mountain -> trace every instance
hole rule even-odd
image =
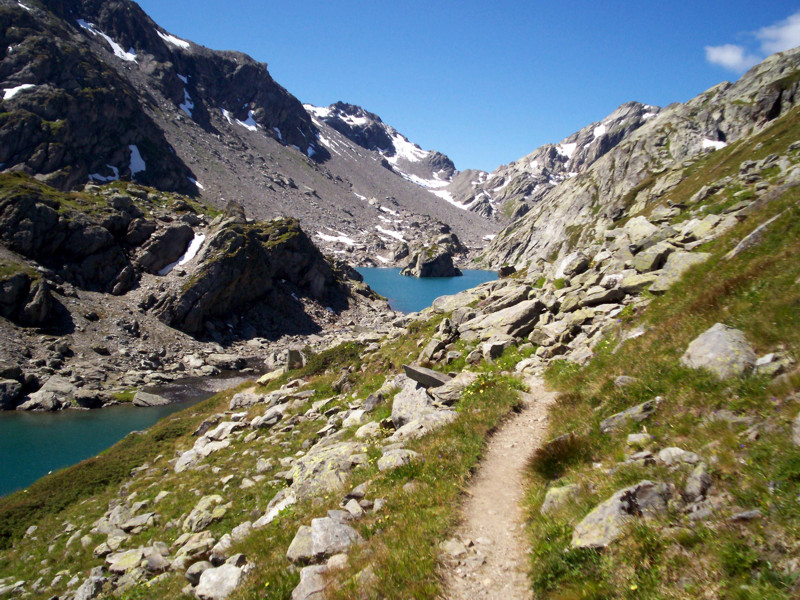
[[[800,69],[800,48],[773,55],[749,71],[735,83],[724,82],[715,86],[684,104],[675,103],[660,111],[639,105],[624,105],[622,114],[633,115],[632,121],[624,121],[626,134],[602,154],[593,148],[599,141],[587,135],[587,129],[567,139],[556,152],[562,156],[564,167],[583,170],[544,190],[524,215],[501,232],[489,245],[485,257],[489,266],[532,264],[540,260],[553,260],[566,254],[580,242],[599,239],[621,219],[645,213],[663,194],[679,185],[691,173],[692,165],[708,154],[760,131],[774,120],[792,109],[798,101],[798,73]]]
[[[384,164],[404,178],[424,188],[434,189],[446,186],[456,173],[455,166],[447,156],[437,151],[427,151],[414,144],[392,127],[384,123],[378,116],[355,105],[338,102],[327,107],[305,106],[309,113],[363,148],[378,153],[387,159]]]
[[[491,219],[505,223],[511,222],[525,214],[551,190],[560,183],[583,172],[647,121],[659,113],[660,108],[629,101],[600,121],[589,125],[556,144],[547,144],[511,164],[502,166],[489,173],[483,171],[467,170],[456,175],[448,187],[434,192],[447,200]]]
[[[353,263],[377,264],[391,256],[391,246],[402,238],[412,243],[445,229],[454,231],[468,246],[479,247],[493,226],[432,196],[407,178],[449,177],[453,164],[442,155],[421,152],[374,116],[368,118],[385,130],[392,143],[381,148],[358,145],[321,120],[309,114],[300,102],[270,77],[267,66],[239,52],[211,50],[168,33],[151,20],[136,3],[125,0],[49,0],[26,3],[3,0],[0,4],[2,31],[0,55],[0,87],[3,91],[0,124],[0,168],[7,172],[24,171],[62,190],[76,189],[87,182],[106,182],[123,179],[200,198],[221,209],[233,202],[243,207],[247,216],[258,220],[282,216],[299,218],[318,244],[351,257]],[[344,132],[343,120],[331,121]],[[341,108],[343,115],[355,109]]]

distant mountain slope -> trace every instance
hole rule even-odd
[[[493,228],[479,217],[466,214],[401,177],[431,177],[435,166],[445,178],[453,169],[448,159],[406,160],[400,137],[396,138],[391,155],[356,146],[340,156],[321,141],[336,145],[352,143],[321,121],[315,122],[299,101],[271,78],[266,65],[238,52],[210,50],[164,31],[133,2],[125,0],[0,0],[0,87],[3,91],[0,109],[0,171],[26,171],[61,189],[72,189],[90,181],[129,179],[164,190],[199,196],[221,208],[234,201],[252,218],[295,217],[325,246],[333,238],[353,240],[353,244],[331,243],[353,262],[376,263],[399,238],[431,237],[444,228],[452,229],[466,243],[476,247]],[[395,163],[397,174],[382,166],[382,158]],[[396,213],[389,228],[384,204]]]
[[[733,84],[726,82],[713,87],[685,104],[672,104],[651,118],[637,117],[642,123],[580,173],[545,191],[525,215],[513,223],[491,242],[485,257],[489,265],[526,264],[563,256],[579,243],[585,244],[600,237],[620,219],[640,214],[665,193],[677,186],[692,173],[692,165],[706,153],[738,141],[760,130],[797,104],[800,75],[800,48],[770,56]],[[575,145],[570,165],[587,148],[584,137],[566,139]]]
[[[629,102],[621,106],[601,121],[590,124],[556,144],[545,144],[526,156],[508,165],[501,166],[490,173],[468,170],[456,175],[448,187],[435,193],[448,200],[489,218],[508,223],[525,214],[556,185],[583,172],[647,121],[659,113],[660,108],[635,102]]]

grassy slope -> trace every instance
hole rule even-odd
[[[90,534],[91,524],[105,513],[111,500],[129,497],[150,502],[147,510],[159,513],[159,524],[133,537],[124,547],[131,548],[158,540],[171,544],[183,531],[168,522],[182,519],[204,494],[220,493],[233,504],[224,518],[209,528],[217,538],[241,522],[260,515],[280,485],[268,481],[284,468],[277,463],[264,482],[243,491],[238,486],[242,478],[253,473],[257,458],[293,456],[325,422],[300,422],[296,431],[234,444],[203,461],[212,468],[174,474],[165,462],[194,443],[191,433],[206,416],[226,409],[233,392],[227,392],[176,414],[142,434],[132,434],[100,456],[40,480],[31,487],[0,500],[0,531],[5,549],[0,550],[0,576],[31,582],[41,576],[47,585],[62,568],[68,573],[56,588],[42,592],[42,598],[64,590],[68,580],[78,572],[81,581],[98,560],[91,557],[92,551],[106,536]],[[384,474],[375,467],[381,451],[365,443],[369,463],[353,471],[352,486],[370,480],[369,498],[385,498],[387,507],[358,521],[357,527],[367,543],[351,554],[351,568],[340,573],[331,594],[341,598],[352,598],[356,584],[352,576],[369,564],[375,575],[374,589],[384,598],[435,598],[440,592],[437,572],[438,544],[456,524],[457,511],[453,510],[482,451],[486,435],[517,405],[518,381],[499,373],[521,358],[515,348],[492,364],[480,365],[481,377],[465,394],[457,408],[462,418],[434,435],[405,445],[423,454],[425,460]],[[345,366],[354,367],[349,377],[354,397],[364,398],[419,352],[420,340],[427,341],[443,317],[437,316],[427,322],[413,323],[407,336],[385,343],[379,351],[364,357],[358,344],[348,344],[313,357],[303,371],[291,373],[291,377],[301,376],[316,392],[313,398],[290,412],[302,415],[315,400],[334,396],[332,387]],[[258,531],[232,549],[244,552],[257,566],[235,598],[288,598],[300,575],[284,556],[297,528],[337,507],[344,492],[296,505],[269,526]],[[122,598],[178,597],[186,582],[178,573],[150,585],[144,584],[127,590]],[[67,547],[66,522],[90,536],[85,548],[77,539]],[[31,523],[40,527],[30,538],[22,539],[22,533]],[[377,408],[375,418],[389,416],[389,402]],[[413,479],[418,487],[412,494],[403,490],[403,485]],[[290,376],[283,376],[263,391],[284,385]],[[129,479],[131,469],[147,464],[148,469]],[[229,473],[235,477],[226,489],[219,480]],[[171,493],[156,505],[153,500],[161,490]],[[251,410],[250,418],[264,411],[263,406]],[[347,396],[333,403],[345,407]]]
[[[642,313],[620,323],[620,331],[644,323],[647,334],[624,343],[615,354],[616,340],[610,337],[590,365],[582,369],[557,362],[548,371],[548,380],[564,393],[552,416],[552,435],[575,430],[580,441],[557,456],[532,459],[528,506],[533,553],[531,563],[534,592],[543,598],[793,598],[799,593],[796,561],[800,546],[800,449],[792,446],[789,422],[798,412],[799,373],[772,380],[758,375],[721,383],[708,373],[683,368],[678,361],[691,340],[718,321],[743,330],[759,355],[779,350],[800,358],[800,187],[768,193],[762,209],[721,238],[700,249],[714,254],[712,260],[691,270],[684,279]],[[627,536],[604,551],[568,549],[572,528],[586,513],[617,490],[644,479],[668,481],[681,490],[689,468],[646,467],[616,464],[637,450],[626,446],[627,434],[644,430],[652,436],[654,448],[676,446],[698,453],[711,468],[712,494],[723,498],[723,507],[709,520],[694,524],[674,509],[662,520],[633,523]],[[787,145],[800,138],[797,110],[755,139],[715,152],[693,166],[689,179],[669,194],[671,201],[687,198],[705,184],[737,171],[741,160],[762,158],[772,152],[786,152]],[[664,399],[655,416],[642,425],[633,425],[612,435],[600,435],[598,425],[603,418],[658,395]],[[538,512],[549,484],[581,483],[585,490],[580,499],[557,514],[544,517]],[[758,225],[781,213],[760,244],[730,261],[722,256]],[[757,428],[710,421],[706,418],[717,409],[727,409],[754,420]],[[741,188],[733,187],[707,200],[709,213],[721,210]],[[758,508],[765,517],[744,525],[729,522],[730,514]],[[620,390],[613,385],[614,378],[623,374],[640,379],[635,385]]]

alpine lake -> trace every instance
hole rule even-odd
[[[152,390],[176,401],[166,406],[145,408],[123,405],[95,410],[69,410],[50,413],[34,413],[10,411],[0,412],[0,455],[6,459],[0,462],[0,495],[4,495],[27,486],[48,473],[71,465],[98,454],[132,432],[146,429],[161,419],[177,411],[182,410],[220,391],[243,381],[240,376],[231,379],[209,378],[214,381],[186,380]],[[358,268],[369,286],[388,300],[393,309],[406,313],[419,311],[429,306],[439,296],[454,294],[498,278],[495,271],[463,270],[463,276],[446,278],[420,278],[401,276],[399,268]]]

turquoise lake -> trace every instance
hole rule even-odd
[[[48,473],[71,465],[102,452],[131,432],[148,428],[160,419],[212,395],[214,390],[199,390],[192,386],[185,386],[171,395],[167,389],[160,392],[169,397],[177,397],[185,400],[165,407],[142,408],[122,406],[90,411],[63,411],[54,413],[0,412],[0,485],[0,496],[27,486]],[[494,271],[464,270],[462,277],[442,278],[420,278],[399,276],[400,269],[360,268],[360,272],[369,286],[388,299],[393,309],[406,313],[419,311],[428,306],[439,296],[457,293],[498,277]],[[239,382],[233,380],[222,386],[217,379],[218,390],[234,385]]]
[[[438,296],[455,294],[483,283],[497,279],[496,271],[476,270],[462,270],[463,275],[459,277],[439,278],[421,278],[401,276],[399,268],[358,268],[357,271],[364,277],[364,281],[375,291],[388,299],[390,306],[395,310],[406,313],[419,311],[431,305]]]

